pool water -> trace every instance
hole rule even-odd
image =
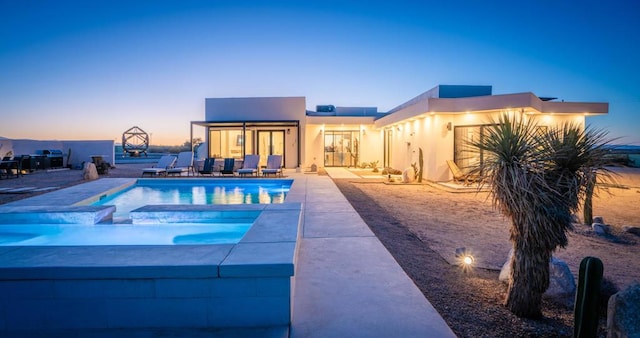
[[[251,226],[251,223],[178,223],[174,224],[100,224],[91,226],[78,224],[42,224],[0,225],[0,246],[88,246],[111,245],[183,245],[206,244],[233,244],[238,243]]]
[[[114,220],[127,219],[129,212],[146,205],[181,204],[211,205],[216,204],[272,204],[283,203],[293,181],[289,180],[274,180],[252,179],[246,180],[224,179],[151,179],[147,180],[141,179],[134,185],[115,194],[102,196],[99,201],[92,203],[92,205],[116,205],[116,211],[113,215]]]
[[[186,211],[176,210],[185,208],[171,207],[172,211],[167,211],[162,205],[215,205],[238,204],[266,204],[283,203],[293,181],[285,180],[253,179],[249,180],[191,179],[138,179],[134,185],[112,194],[106,193],[90,200],[96,201],[91,205],[98,206],[115,205],[115,211],[109,221],[102,223],[76,224],[78,219],[71,210],[68,217],[52,216],[52,220],[68,220],[56,224],[52,221],[0,224],[0,246],[89,246],[112,245],[178,245],[201,244],[234,244],[240,241],[260,212],[255,211],[257,206],[245,207],[252,210],[242,211],[235,207],[233,211],[226,207],[200,207],[198,211],[190,208]],[[130,212],[137,209],[135,220],[130,217]],[[33,217],[41,217],[38,211],[34,211]],[[139,209],[149,205],[143,212]],[[170,216],[161,214],[169,212]]]

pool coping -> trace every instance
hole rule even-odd
[[[11,206],[0,209],[0,224],[95,224],[110,221],[115,210],[115,206],[70,205],[72,206]]]

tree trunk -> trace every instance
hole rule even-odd
[[[593,196],[595,185],[595,179],[590,179],[586,186],[586,190],[583,208],[583,219],[585,225],[591,225],[593,222],[593,213],[592,204]]]
[[[524,250],[517,243],[514,247],[514,254],[511,260],[511,272],[505,305],[511,312],[520,317],[531,318],[536,319],[542,317],[541,307],[542,295],[548,287],[549,283],[549,265],[550,253],[545,253],[538,250]]]

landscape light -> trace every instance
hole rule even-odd
[[[457,248],[455,252],[455,256],[458,260],[459,261],[459,265],[462,267],[465,272],[471,268],[472,268],[473,264],[475,260],[472,254],[464,247],[460,248]]]

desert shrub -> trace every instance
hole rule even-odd
[[[373,170],[371,171],[376,172],[380,171],[378,169],[378,165],[379,161],[377,160],[375,161],[373,161],[369,163],[369,165]]]
[[[385,167],[382,172],[381,174],[384,175],[390,175],[388,174],[395,175],[401,175],[402,173],[402,171],[389,167]]]

